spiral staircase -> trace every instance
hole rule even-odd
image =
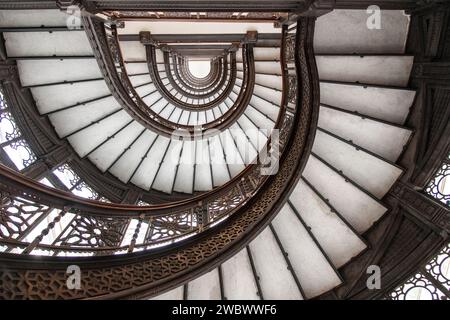
[[[282,12],[253,14],[236,12],[208,21],[206,12],[186,13],[179,22],[167,12],[147,12],[145,19],[105,9],[100,13],[91,13],[87,4],[78,28],[67,28],[67,13],[61,8],[0,10],[0,25],[6,54],[17,70],[16,82],[4,85],[28,92],[39,127],[59,146],[68,146],[76,159],[98,175],[100,186],[105,176],[117,186],[136,191],[141,196],[116,202],[98,189],[96,198],[86,199],[69,194],[70,185],[62,188],[40,175],[21,174],[3,164],[1,168],[2,214],[0,233],[2,298],[62,299],[85,298],[220,299],[317,299],[347,283],[343,270],[372,247],[367,234],[392,211],[384,198],[406,171],[398,161],[411,141],[415,129],[406,124],[417,92],[409,86],[414,56],[405,52],[411,20],[404,10],[381,10],[382,28],[368,29],[366,9],[336,9],[314,18],[300,15],[294,19]],[[82,269],[81,290],[65,289],[65,267],[76,263]],[[62,174],[84,177],[86,172],[66,169]],[[14,97],[7,101],[9,109],[14,109]],[[20,222],[14,219],[14,209],[19,210]]]

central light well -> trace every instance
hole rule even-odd
[[[189,70],[193,76],[200,79],[205,77],[210,73],[211,65],[211,61],[208,59],[197,60],[195,59],[189,59],[188,64]]]

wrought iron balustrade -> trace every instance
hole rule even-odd
[[[285,41],[294,34],[284,27],[281,51],[283,86],[282,105],[274,128],[280,130],[279,141],[268,140],[264,150],[271,150],[266,157],[262,152],[258,163],[250,165],[236,177],[223,186],[194,198],[164,205],[138,206],[106,203],[78,198],[71,194],[42,185],[4,167],[0,167],[1,183],[2,222],[11,226],[8,233],[3,226],[0,242],[3,251],[0,255],[0,261],[5,268],[0,280],[18,279],[18,285],[5,288],[0,295],[3,299],[9,297],[86,298],[139,297],[151,295],[183,283],[194,273],[200,275],[233,255],[265,227],[284,204],[284,200],[295,185],[309,155],[318,114],[319,101],[317,95],[318,81],[312,45],[314,19],[299,19],[294,42]],[[68,290],[65,285],[65,265],[74,263],[82,269],[82,290]],[[43,220],[44,226],[32,240],[25,234],[36,221],[31,218],[34,214],[40,219],[48,211],[52,213],[50,221]],[[271,175],[261,174],[268,163],[268,158],[279,149],[278,170]],[[45,241],[62,219],[69,219],[68,227],[55,236],[50,244]],[[43,283],[51,279],[54,284],[50,290],[33,285],[37,276]],[[42,257],[33,260],[33,254],[54,255],[58,257]],[[122,245],[126,233],[129,239],[127,245]],[[295,54],[290,56],[285,53],[294,50]],[[17,223],[17,217],[21,215],[25,217]],[[294,83],[300,87],[289,88]]]

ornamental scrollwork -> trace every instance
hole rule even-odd
[[[428,184],[425,189],[425,193],[431,196],[437,200],[449,206],[450,206],[450,192],[445,187],[446,183],[450,183],[450,153],[442,164],[438,171]]]
[[[129,219],[121,218],[102,217],[90,216],[83,216],[77,215],[70,224],[69,230],[56,241],[55,245],[67,246],[68,245],[76,247],[115,247],[119,246],[125,231]]]
[[[295,34],[290,34],[286,36],[285,58],[287,63],[293,62],[295,58]]]
[[[41,205],[31,201],[17,197],[13,197],[8,193],[4,192],[0,192],[0,239],[18,239],[28,231],[41,216],[46,214],[49,208],[45,205]]]
[[[295,104],[296,103],[297,95],[297,77],[292,75],[291,74],[288,78],[288,99],[289,103]]]
[[[391,293],[389,298],[392,300],[445,300],[446,297],[442,291],[438,289],[421,273],[418,273],[415,275],[401,286],[397,288]]]
[[[116,247],[119,251],[121,240],[131,218],[142,218],[142,225],[147,224],[159,232],[154,234],[181,233],[199,225],[196,217],[203,215],[205,208],[213,214],[206,213],[206,217],[220,216],[225,217],[229,216],[207,232],[193,236],[186,242],[173,243],[173,247],[161,248],[157,252],[147,251],[141,256],[131,259],[112,254],[103,258],[101,266],[91,263],[89,259],[78,259],[74,257],[64,257],[67,263],[78,263],[82,271],[81,290],[69,290],[66,285],[65,265],[53,263],[54,259],[43,258],[30,264],[26,270],[14,268],[8,261],[2,261],[6,267],[0,275],[0,297],[5,299],[18,298],[52,299],[103,298],[113,295],[117,297],[126,297],[132,291],[133,297],[143,297],[182,284],[184,275],[192,271],[205,272],[220,263],[217,257],[229,256],[247,244],[260,229],[267,224],[284,203],[278,201],[289,193],[306,162],[310,146],[309,135],[314,133],[313,114],[318,111],[319,102],[312,93],[312,85],[318,85],[317,79],[311,76],[314,65],[314,56],[312,52],[305,49],[312,41],[313,19],[299,19],[296,43],[301,49],[296,54],[301,69],[298,73],[301,77],[302,100],[297,102],[297,109],[292,121],[283,123],[283,116],[277,122],[275,127],[291,132],[284,148],[287,152],[281,156],[278,172],[270,177],[261,175],[262,164],[254,164],[237,177],[234,185],[229,185],[218,191],[211,192],[210,197],[197,202],[183,205],[183,210],[178,211],[173,208],[157,208],[154,215],[150,209],[130,208],[126,218],[118,206],[103,204],[99,206],[83,202],[83,209],[68,210],[74,217],[67,230],[50,249],[56,250],[59,244],[65,244],[65,252],[77,251],[77,247],[92,247],[99,250],[103,247]],[[100,212],[104,208],[110,208],[111,212],[104,210],[102,215],[89,212],[90,205]],[[35,197],[43,203],[54,201],[44,195]],[[145,249],[153,243],[146,242],[135,246]],[[35,249],[49,249],[44,245],[36,243]],[[288,103],[285,97],[281,108],[285,109]],[[16,191],[24,194],[19,183]],[[78,205],[76,199],[72,199],[72,207]],[[109,257],[117,262],[109,264]],[[171,218],[175,211],[178,216]],[[137,228],[143,228],[139,222]],[[290,115],[283,111],[283,115]],[[228,191],[228,196],[223,198]]]

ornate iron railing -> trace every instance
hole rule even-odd
[[[147,105],[137,93],[132,85],[126,70],[124,61],[121,53],[116,26],[113,25],[109,27],[105,26],[103,22],[88,16],[83,18],[85,29],[106,82],[113,95],[125,110],[135,119],[148,128],[162,135],[170,137],[175,130],[182,130],[196,135],[203,134],[212,128],[220,130],[227,127],[237,119],[247,106],[245,102],[250,99],[253,92],[254,80],[254,66],[253,51],[244,47],[243,52],[244,67],[249,75],[241,89],[238,98],[228,112],[212,121],[199,127],[175,123],[160,116]],[[227,85],[233,88],[235,76],[230,78]],[[160,94],[164,93],[165,87],[160,85],[158,87]],[[201,109],[197,106],[190,106],[197,112]],[[213,104],[209,107],[213,107],[217,104]]]
[[[102,255],[147,250],[172,243],[196,234],[214,225],[228,217],[255,194],[267,177],[260,173],[262,165],[250,165],[247,169],[220,189],[186,201],[165,206],[138,207],[99,203],[87,200],[77,199],[72,195],[39,184],[1,166],[0,173],[3,178],[0,183],[2,218],[0,225],[4,227],[5,231],[0,231],[0,245],[5,247],[4,251],[28,254],[34,252],[51,255],[98,254]],[[280,116],[274,128],[280,130],[281,139],[278,146],[282,152],[290,131],[295,110],[295,97],[291,97],[288,101],[289,106],[282,106]],[[33,239],[29,239],[30,230],[37,227],[51,210],[57,210],[57,214]],[[62,224],[60,231],[50,243],[41,243],[45,236],[54,231],[56,224]],[[288,72],[293,56],[286,56],[286,62],[282,62],[282,69]],[[133,239],[126,239],[126,233],[130,226],[134,226]],[[145,231],[141,242],[137,244],[136,237]],[[246,60],[251,55],[244,49]],[[289,112],[282,111],[287,107],[291,107]],[[245,80],[242,92],[247,89]],[[245,76],[252,78],[246,71]],[[248,99],[242,103],[248,105]],[[270,148],[270,142],[265,148]]]
[[[214,78],[213,69],[212,68],[209,75],[202,79],[195,79],[190,76],[190,73],[187,60],[185,58],[181,57],[176,53],[171,56],[173,56],[172,61],[174,61],[173,68],[176,75],[184,85],[194,91],[199,90],[205,92],[212,91],[217,84],[217,82],[222,79],[217,71],[218,76]],[[180,66],[180,70],[178,70],[178,66]],[[212,64],[214,65],[218,63]]]
[[[444,159],[440,167],[437,171],[433,178],[430,180],[425,189],[424,192],[438,201],[443,203],[448,206],[450,206],[450,152]]]
[[[217,85],[221,88],[226,83],[225,88],[218,94],[215,93],[210,96],[213,100],[204,101],[205,99],[195,98],[192,103],[183,101],[182,97],[178,98],[173,94],[170,91],[162,82],[156,59],[156,46],[152,40],[150,34],[142,32],[140,35],[141,41],[145,46],[146,50],[147,62],[150,75],[153,82],[163,96],[172,104],[177,107],[188,110],[195,111],[210,109],[218,105],[226,99],[233,88],[236,76],[236,67],[232,68],[232,73],[228,79],[227,72],[223,73],[220,83]],[[243,49],[243,56],[245,51],[251,51],[251,45],[245,44],[248,48]],[[248,62],[248,57],[243,57]],[[231,62],[235,65],[234,61]]]
[[[164,52],[164,62],[165,70],[163,71],[167,76],[171,85],[184,97],[191,98],[193,99],[192,103],[197,99],[204,99],[217,97],[220,93],[224,91],[223,87],[225,83],[233,82],[232,84],[228,84],[231,88],[234,86],[234,81],[236,78],[236,56],[235,52],[230,53],[230,63],[228,63],[228,55],[220,59],[221,60],[220,67],[217,73],[216,79],[209,80],[209,85],[203,88],[200,86],[194,88],[195,83],[186,83],[190,80],[184,80],[178,72],[177,63],[175,63],[172,67],[170,61],[171,61],[169,52]],[[178,59],[172,59],[172,61],[176,61]],[[214,70],[211,67],[211,72]]]
[[[400,284],[385,296],[386,299],[397,300],[450,300],[450,242],[446,242],[448,243],[423,265],[418,268],[408,279]],[[450,208],[450,154],[447,153],[438,169],[428,182],[423,191],[428,196],[438,203],[442,203]],[[444,228],[448,217],[448,213],[445,218],[441,219],[440,223]]]
[[[450,300],[450,243],[448,243],[424,265],[419,268],[415,273],[404,282],[389,293],[385,298],[391,300]]]
[[[4,298],[97,298],[140,297],[155,294],[184,282],[189,278],[207,271],[237,252],[267,225],[284,204],[286,198],[295,185],[306,162],[312,144],[319,104],[317,73],[312,46],[314,20],[305,18],[298,21],[296,37],[290,36],[284,26],[281,53],[282,68],[284,77],[282,105],[276,126],[280,131],[280,142],[269,139],[265,148],[270,155],[279,151],[278,170],[270,175],[262,174],[270,156],[262,157],[258,163],[249,166],[240,174],[222,187],[192,199],[170,204],[144,207],[104,203],[77,198],[70,194],[44,186],[4,167],[0,167],[1,183],[2,222],[14,227],[2,233],[1,245],[11,251],[23,254],[0,253],[0,260],[4,268],[0,276],[0,283],[9,283],[0,294]],[[32,216],[36,215],[37,220],[50,210],[53,214],[51,220],[31,242],[23,241],[25,232],[33,225]],[[66,287],[66,267],[70,264],[77,264],[82,270],[81,290],[71,290]],[[51,245],[41,242],[52,231],[56,224],[71,214],[70,227],[59,234]],[[58,255],[91,253],[94,257],[42,257],[37,260],[30,255],[36,250],[43,250]],[[127,246],[121,246],[126,228],[134,220],[134,226],[130,242]],[[144,224],[148,224],[151,235],[145,243],[137,241]],[[47,283],[51,278],[52,286],[43,288],[39,283]],[[294,83],[299,84],[299,88],[288,88]],[[23,215],[23,219],[17,224],[17,216]],[[163,241],[172,243],[161,247]],[[130,252],[122,256],[115,253]]]

